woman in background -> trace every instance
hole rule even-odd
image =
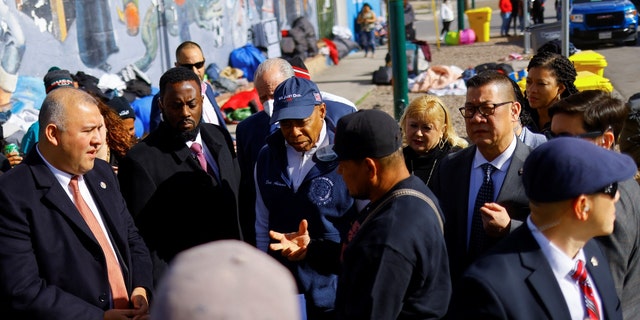
[[[579,92],[574,83],[577,73],[572,62],[564,56],[559,54],[547,51],[540,51],[532,58],[527,67],[528,71],[526,82],[525,96],[527,101],[524,109],[531,117],[531,122],[522,124],[528,127],[534,132],[543,132],[549,129],[551,119],[548,114],[548,108],[554,103],[570,95]]]
[[[102,135],[106,142],[98,151],[97,157],[106,161],[110,164],[117,174],[118,161],[121,160],[136,141],[135,137],[132,136],[124,122],[116,112],[104,102],[100,99],[96,98],[101,113],[104,119],[105,125],[105,131]]]
[[[369,51],[371,51],[371,58],[375,57],[374,56],[375,48],[375,38],[374,33],[376,18],[375,14],[368,3],[364,3],[362,8],[357,17],[357,22],[360,28],[360,43],[363,48],[365,52],[364,57],[367,57]]]
[[[460,150],[468,145],[467,141],[459,137],[455,132],[449,113],[438,97],[431,95],[426,95],[413,100],[406,109],[400,121],[405,146],[403,150],[406,164],[409,171],[423,180],[428,185],[432,175],[436,170],[440,160],[448,154]]]

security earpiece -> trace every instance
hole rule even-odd
[[[588,212],[590,209],[591,208],[587,205],[585,205],[584,210],[584,212]]]

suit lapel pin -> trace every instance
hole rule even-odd
[[[520,168],[518,171],[518,175],[521,176],[523,175],[523,168]]]
[[[102,189],[106,189],[106,187],[107,187],[105,182],[100,182],[100,186]]]
[[[592,257],[590,261],[591,261],[591,264],[595,267],[599,266],[598,265],[598,259],[597,261],[596,257]]]

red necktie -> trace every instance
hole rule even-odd
[[[84,200],[80,192],[78,185],[78,176],[73,176],[69,184],[76,207],[94,235],[101,247],[107,264],[108,278],[111,290],[113,301],[113,305],[115,309],[128,309],[129,305],[128,295],[121,268],[112,249],[109,244],[108,240],[99,223],[96,217]]]
[[[204,155],[202,150],[202,146],[198,143],[197,142],[193,142],[190,148],[196,155],[197,159],[199,162],[204,171],[207,172],[207,163]]]
[[[582,260],[578,260],[574,269],[570,274],[573,279],[577,281],[580,287],[583,298],[585,305],[588,319],[599,319],[599,310],[596,299],[595,300],[593,289],[590,283],[587,278],[587,271]]]

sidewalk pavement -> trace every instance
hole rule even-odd
[[[353,52],[341,59],[337,65],[329,66],[317,74],[312,74],[311,78],[318,86],[322,90],[345,98],[356,104],[377,86],[372,83],[372,73],[380,67],[385,65],[385,57],[388,51],[387,46],[380,46],[376,48],[374,58],[364,57],[364,51]]]

